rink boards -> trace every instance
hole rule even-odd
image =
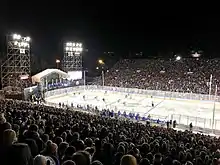
[[[84,90],[79,90],[74,92],[63,94],[58,95],[46,98],[48,102],[58,103],[60,102],[66,104],[71,105],[71,103],[75,105],[79,104],[84,106],[88,105],[92,106],[96,106],[100,109],[111,109],[117,112],[118,110],[122,111],[138,113],[142,116],[146,116],[150,115],[155,118],[158,118],[162,120],[177,120],[177,123],[188,125],[191,121],[195,127],[196,126],[207,128],[212,128],[212,119],[214,106],[214,102],[209,101],[191,100],[178,99],[174,98],[168,98],[156,97],[150,98],[152,97],[148,95],[138,94],[131,94],[126,98],[124,96],[128,94],[123,92],[108,91],[106,95],[104,90],[90,90],[82,91]],[[214,126],[219,128],[220,124],[220,106],[219,102],[215,102],[215,119]],[[86,96],[85,101],[83,98],[84,94]],[[103,97],[106,100],[103,103]],[[152,107],[152,102],[154,103],[154,107]]]

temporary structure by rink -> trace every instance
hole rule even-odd
[[[69,77],[67,73],[62,71],[58,69],[47,69],[33,76],[32,77],[32,83],[35,84],[39,83],[40,84],[43,86],[46,86],[48,84],[60,82],[63,80],[61,79],[67,79]]]

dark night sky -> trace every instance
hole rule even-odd
[[[84,4],[78,4],[74,1],[64,2],[60,1],[51,3],[38,1],[34,4],[32,1],[22,4],[6,1],[8,2],[1,6],[0,26],[1,44],[2,49],[4,34],[11,32],[18,32],[22,34],[30,35],[33,40],[32,43],[33,48],[32,51],[35,55],[43,58],[50,59],[62,56],[62,44],[67,40],[77,40],[82,41],[85,46],[89,51],[87,59],[94,59],[102,55],[103,51],[113,51],[120,55],[128,54],[129,51],[143,51],[145,55],[156,55],[160,51],[160,55],[166,52],[186,52],[191,48],[195,49],[199,48],[203,50],[205,55],[215,55],[219,53],[220,37],[219,13],[214,13],[215,9],[203,9],[199,7],[190,7],[192,4],[167,4],[153,5],[146,3],[136,5],[114,1],[101,3],[96,1],[91,5],[85,1]]]

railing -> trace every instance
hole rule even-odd
[[[52,90],[54,91],[49,91],[45,93],[45,97],[49,99],[51,97],[57,97],[70,93],[79,93],[83,91],[81,90],[88,90],[92,91],[99,90],[111,91],[113,93],[121,92],[128,93],[145,95],[168,100],[196,100],[205,102],[206,101],[210,102],[214,102],[214,97],[212,94],[211,96],[207,95],[188,93],[182,93],[165,91],[161,91],[147,90],[131,88],[122,88],[118,87],[100,86],[91,85],[89,86],[79,86],[62,89]],[[187,125],[188,125],[192,122],[193,126],[199,129],[211,129],[212,127],[212,119],[208,118],[203,118],[192,116],[187,116],[179,114],[165,115],[152,114],[151,111],[147,114],[143,112],[139,112],[140,116],[144,116],[149,115],[153,118],[155,119],[157,118],[161,120],[176,120],[178,124]],[[103,105],[97,105],[98,108],[103,109],[107,108],[112,110],[117,111],[117,107],[110,105],[107,106]],[[214,129],[219,130],[220,130],[220,120],[216,119],[214,122]],[[131,110],[125,108],[121,109],[120,108],[120,112],[124,110],[128,112],[131,112]],[[216,102],[220,102],[220,98],[218,95],[216,98]],[[65,103],[68,104],[68,102]],[[212,109],[209,110],[212,111]]]

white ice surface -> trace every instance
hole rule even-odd
[[[166,120],[170,119],[177,120],[178,123],[184,124],[188,125],[191,121],[194,125],[202,127],[211,128],[212,124],[212,119],[214,106],[214,102],[210,101],[184,100],[173,100],[161,98],[150,97],[145,95],[137,94],[130,94],[126,99],[125,97],[126,93],[114,92],[108,91],[106,95],[105,92],[101,90],[93,90],[91,91],[80,91],[75,94],[71,93],[62,96],[56,97],[56,96],[45,99],[50,102],[57,103],[64,103],[70,105],[72,102],[75,106],[76,104],[85,105],[83,106],[89,105],[94,107],[96,106],[100,109],[108,108],[117,112],[118,110],[122,111],[139,113],[141,117],[142,116],[147,116],[150,114],[152,117]],[[215,105],[215,119],[216,121],[214,125],[220,128],[220,103],[217,102]],[[154,107],[151,106],[152,102],[154,103]],[[85,94],[85,100],[82,98]],[[103,97],[106,100],[103,103]]]

